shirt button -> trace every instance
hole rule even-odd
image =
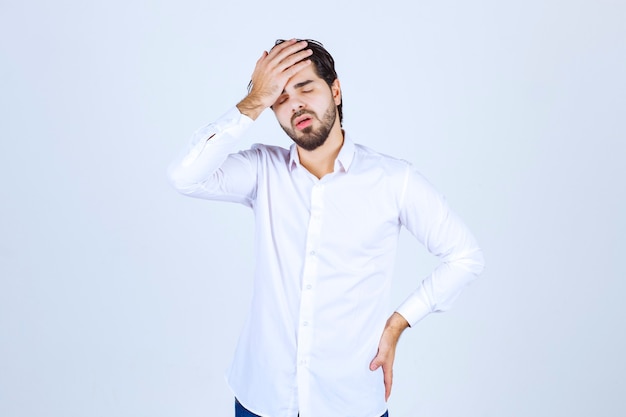
[[[311,286],[313,285],[309,284],[304,287],[308,290],[309,290],[313,287]]]
[[[310,324],[309,323],[308,321],[304,321],[303,324],[304,327],[306,327]]]
[[[315,256],[316,254],[317,253],[313,250],[309,252],[310,257],[311,256]]]

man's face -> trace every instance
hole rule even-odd
[[[288,136],[301,148],[311,151],[323,145],[334,126],[339,123],[337,113],[337,106],[341,101],[340,89],[338,79],[330,86],[321,78],[317,75],[313,64],[291,78],[287,83],[284,90],[272,107],[279,123]]]

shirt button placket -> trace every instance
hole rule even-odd
[[[323,198],[324,186],[316,183],[311,192],[310,216],[307,231],[307,235],[302,283],[298,337],[297,373],[300,408],[300,416],[307,416],[310,409],[309,380],[308,367],[315,324],[314,309],[314,300],[318,266],[319,246],[323,205]]]

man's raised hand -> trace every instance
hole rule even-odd
[[[267,108],[273,105],[283,91],[288,80],[312,62],[306,58],[312,54],[311,49],[306,49],[307,41],[297,41],[293,39],[281,43],[272,48],[268,54],[265,50],[257,62],[251,78],[251,87],[248,94],[237,106],[241,112],[254,120]]]

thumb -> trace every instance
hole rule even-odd
[[[371,371],[375,371],[377,369],[381,366],[382,366],[383,362],[382,358],[380,358],[380,354],[378,352],[376,356],[373,360],[372,360],[369,367]]]

